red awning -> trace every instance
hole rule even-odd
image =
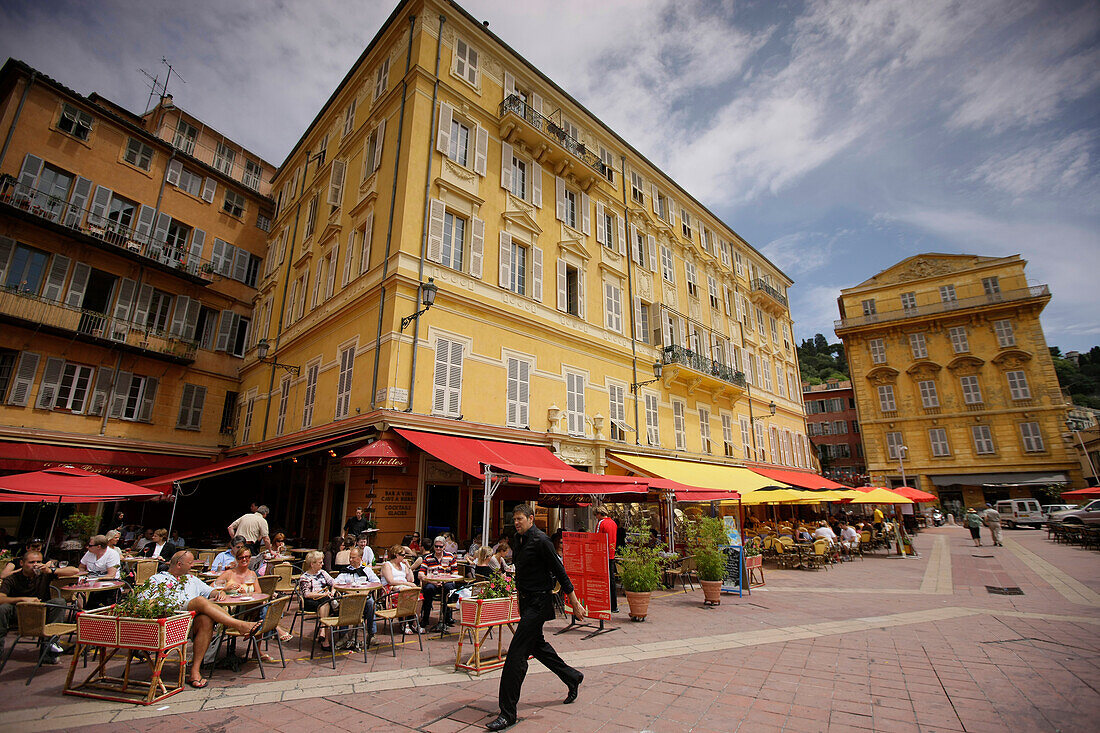
[[[540,480],[540,493],[555,494],[600,494],[645,492],[648,486],[648,479],[590,474],[568,465],[543,446],[470,438],[397,428],[397,432],[407,440],[426,452],[471,476],[484,480],[482,465],[488,465],[495,471]]]
[[[341,461],[341,466],[402,467],[408,464],[408,454],[402,445],[396,441],[388,439],[381,439],[357,449],[344,456]]]
[[[850,489],[851,487],[841,484],[813,473],[753,466],[748,466],[752,471],[767,478],[785,483],[800,488],[812,490],[837,489]]]
[[[1080,499],[1084,500],[1091,499],[1100,498],[1100,487],[1092,487],[1062,492],[1061,497],[1071,500],[1075,500]]]
[[[67,465],[75,466],[89,472],[119,476],[147,477],[167,472],[189,469],[207,462],[205,458],[91,448],[83,448],[33,443],[0,442],[0,470],[19,471],[33,471]]]
[[[137,482],[139,486],[155,489],[165,494],[170,493],[174,482],[185,482],[219,475],[246,468],[278,458],[285,457],[306,452],[318,446],[332,442],[333,438],[328,438],[269,450],[208,463],[198,468],[157,476]]]
[[[731,490],[722,490],[708,489],[686,485],[669,479],[649,478],[650,488],[673,492],[676,502],[703,502],[733,500],[738,500],[742,497],[739,492]]]
[[[159,496],[159,492],[73,467],[68,466],[0,477],[0,487],[5,493],[32,497],[26,501],[36,501],[40,500],[55,501],[68,499],[91,502],[119,499],[144,498]]]
[[[912,487],[903,486],[890,489],[892,491],[905,497],[916,503],[929,503],[937,501],[937,496]]]

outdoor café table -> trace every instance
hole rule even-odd
[[[59,591],[66,597],[71,598],[77,595],[82,595],[94,592],[104,591],[117,589],[122,587],[127,584],[120,580],[90,580],[83,578],[76,583],[58,587]]]
[[[348,594],[357,593],[370,592],[377,591],[385,586],[380,582],[372,582],[364,584],[348,584],[346,583],[334,584],[334,589],[342,593]]]

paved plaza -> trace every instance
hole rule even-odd
[[[974,548],[963,528],[945,527],[921,532],[916,539],[919,559],[891,559],[881,554],[819,571],[766,569],[767,586],[741,598],[726,596],[719,608],[703,608],[701,590],[655,594],[647,623],[629,623],[624,614],[613,623],[614,631],[588,639],[576,631],[549,637],[565,659],[587,675],[577,704],[563,707],[564,685],[533,661],[524,692],[516,731],[799,731],[1095,731],[1100,703],[1100,553],[1047,541],[1045,531],[1007,531],[1004,548]],[[286,670],[268,664],[266,681],[252,663],[238,675],[218,671],[205,690],[189,689],[153,707],[93,701],[60,694],[70,656],[23,687],[31,665],[22,649],[4,671],[0,730],[209,731],[301,731],[315,729],[448,733],[480,729],[496,715],[497,674],[472,677],[454,671],[456,636],[425,635],[423,653],[412,636],[393,657],[386,649],[338,657],[337,669],[290,644]],[[986,587],[1018,587],[1024,595],[992,595]],[[547,625],[548,636],[566,624],[560,620]]]

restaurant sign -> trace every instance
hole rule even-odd
[[[398,442],[387,439],[381,439],[361,447],[344,456],[340,465],[347,467],[363,466],[368,467],[382,467],[403,468],[408,464],[408,455],[404,448]]]

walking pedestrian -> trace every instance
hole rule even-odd
[[[487,725],[489,731],[501,731],[517,723],[517,705],[528,666],[528,656],[532,656],[557,675],[567,686],[566,705],[575,702],[584,675],[565,663],[543,636],[543,623],[554,618],[553,589],[556,580],[567,595],[576,621],[584,621],[586,613],[563,566],[546,534],[534,525],[534,513],[530,505],[520,504],[513,509],[513,518],[516,534],[513,555],[520,613],[520,620],[513,635],[503,669],[499,690],[499,716]]]
[[[966,511],[964,518],[964,524],[969,530],[975,546],[978,547],[982,546],[980,535],[981,526],[983,522],[981,516],[976,512],[974,508],[970,507]]]
[[[1001,540],[1001,534],[1002,530],[1000,516],[991,503],[986,503],[986,509],[982,514],[982,520],[989,529],[992,537],[994,546],[1003,546]]]

